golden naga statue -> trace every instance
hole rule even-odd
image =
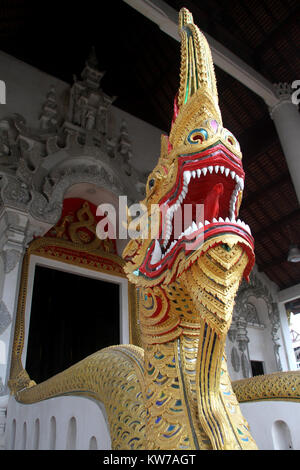
[[[79,394],[96,398],[104,404],[108,419],[113,449],[201,450],[210,449],[257,449],[241,411],[228,374],[224,351],[226,336],[231,323],[235,296],[243,276],[247,279],[254,263],[253,239],[249,227],[238,218],[244,185],[244,175],[239,144],[234,136],[223,126],[219,107],[215,75],[210,49],[204,36],[194,24],[192,16],[185,8],[179,12],[179,27],[181,38],[181,60],[180,87],[174,103],[174,114],[170,135],[162,137],[161,154],[157,165],[148,178],[146,198],[143,202],[149,211],[148,222],[152,229],[152,237],[130,240],[122,255],[126,262],[125,270],[129,279],[137,288],[139,318],[143,348],[131,345],[114,346],[95,353],[74,366],[39,385],[28,384],[27,388],[15,392],[16,399],[23,403],[30,403],[65,394]],[[192,223],[179,234],[175,233],[175,220],[186,204],[191,208]],[[257,391],[255,399],[272,398],[272,390],[268,397]],[[158,208],[158,215],[154,210],[150,216],[152,206]],[[196,209],[204,206],[204,215]],[[280,390],[273,398],[280,398]]]

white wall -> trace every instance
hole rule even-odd
[[[300,404],[295,402],[273,401],[262,401],[260,402],[252,402],[240,404],[241,410],[243,414],[250,426],[250,431],[260,450],[289,450],[289,447],[284,439],[279,439],[276,435],[276,422],[281,421],[285,422],[290,433],[290,443],[293,450],[300,450],[300,434],[299,430],[300,414]]]
[[[90,449],[107,450],[111,450],[111,444],[106,414],[102,404],[91,399],[82,397],[69,396],[52,398],[32,405],[24,405],[17,402],[14,397],[10,397],[8,405],[6,431],[6,437],[5,450],[11,450],[86,450]]]

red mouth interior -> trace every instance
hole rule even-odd
[[[219,172],[218,174],[212,173],[200,178],[192,178],[188,187],[188,192],[182,204],[193,204],[193,219],[197,222],[195,218],[196,216],[196,204],[204,204],[204,220],[212,221],[213,218],[222,217],[225,221],[225,218],[230,216],[229,209],[229,205],[232,194],[235,188],[235,181],[229,175],[227,177]]]
[[[200,221],[204,224],[206,220],[210,222],[221,217],[225,220],[226,216],[230,218],[230,212],[229,207],[232,194],[235,188],[236,182],[230,175],[226,176],[220,172],[217,175],[214,171],[212,174],[208,173],[198,178],[191,178],[186,196],[181,205],[182,216],[184,213],[184,205],[188,204],[192,206],[192,219],[198,226]],[[173,241],[178,239],[180,233],[190,226],[192,220],[183,218],[182,225],[175,222],[176,215],[180,209],[179,207],[174,213],[172,224],[172,233],[165,249],[167,249]],[[204,205],[204,214],[203,208],[197,211],[197,205]],[[179,221],[181,219],[180,214],[178,214]]]
[[[218,174],[212,173],[214,174],[208,174],[199,178],[192,178],[188,187],[188,192],[182,203],[182,207],[185,204],[192,204],[193,221],[197,223],[206,221],[211,221],[215,218],[221,217],[225,220],[226,217],[230,217],[229,206],[231,197],[235,187],[235,181],[230,176],[226,177],[225,175],[220,173]],[[203,216],[204,220],[196,220],[196,206],[199,205],[204,204],[204,212]]]

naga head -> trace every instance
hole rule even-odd
[[[181,58],[180,87],[174,101],[174,114],[169,136],[161,136],[161,154],[157,165],[148,177],[145,200],[141,201],[147,209],[148,237],[130,240],[123,253],[126,264],[125,271],[130,281],[139,286],[150,287],[169,284],[186,271],[205,253],[213,247],[222,245],[230,250],[234,245],[241,245],[249,258],[243,274],[247,278],[254,264],[253,241],[249,227],[238,218],[243,192],[245,175],[242,164],[242,155],[238,141],[230,131],[223,127],[218,101],[215,73],[209,46],[205,37],[194,24],[192,16],[188,10],[182,9],[179,14],[179,30],[181,38]],[[178,220],[183,221],[182,228],[178,229],[179,225]],[[188,214],[185,223],[186,207]]]

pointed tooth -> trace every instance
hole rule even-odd
[[[233,171],[230,172],[232,179],[236,178],[235,177],[235,174],[237,174]]]
[[[239,219],[237,220],[237,224],[241,225],[239,224],[241,224],[241,220]]]
[[[192,174],[193,178],[197,177],[196,176],[196,171],[195,170],[191,172],[193,173]]]
[[[219,217],[219,222],[225,223],[224,222],[223,218]]]
[[[225,170],[225,176],[227,177],[230,171],[227,167]]]
[[[213,170],[213,166],[209,166],[208,169],[210,173],[211,174]]]
[[[205,225],[209,225],[211,223],[209,221],[205,220]]]
[[[236,173],[235,178],[235,180],[238,185],[239,185],[240,178]]]
[[[178,199],[180,203],[182,202],[183,198],[182,194],[181,194]]]
[[[221,174],[223,174],[225,169],[224,166],[221,166],[220,169]]]
[[[202,173],[203,173],[205,177],[207,173],[207,168],[206,167],[202,169]]]
[[[155,240],[155,246],[152,255],[151,260],[151,264],[153,265],[160,261],[161,259],[162,254],[159,242],[157,241],[159,240]]]
[[[193,231],[197,231],[198,229],[198,228],[195,222],[193,220],[192,227]]]
[[[201,175],[201,170],[199,169],[197,169],[197,173],[198,179]]]
[[[185,171],[184,174],[184,180],[187,185],[189,184],[190,180],[192,175],[190,171]]]
[[[219,166],[218,165],[214,167],[215,169],[215,173],[217,174],[219,170]]]
[[[239,185],[241,190],[245,189],[244,188],[244,181],[241,177],[239,183]]]
[[[169,250],[170,252],[176,243],[176,241],[173,241],[170,246]]]
[[[198,227],[199,229],[203,227],[203,223],[201,221],[198,225]]]
[[[226,222],[230,223],[230,219],[227,217],[226,216],[225,222]]]
[[[219,221],[215,218],[214,217],[212,222],[214,223],[217,223]]]

